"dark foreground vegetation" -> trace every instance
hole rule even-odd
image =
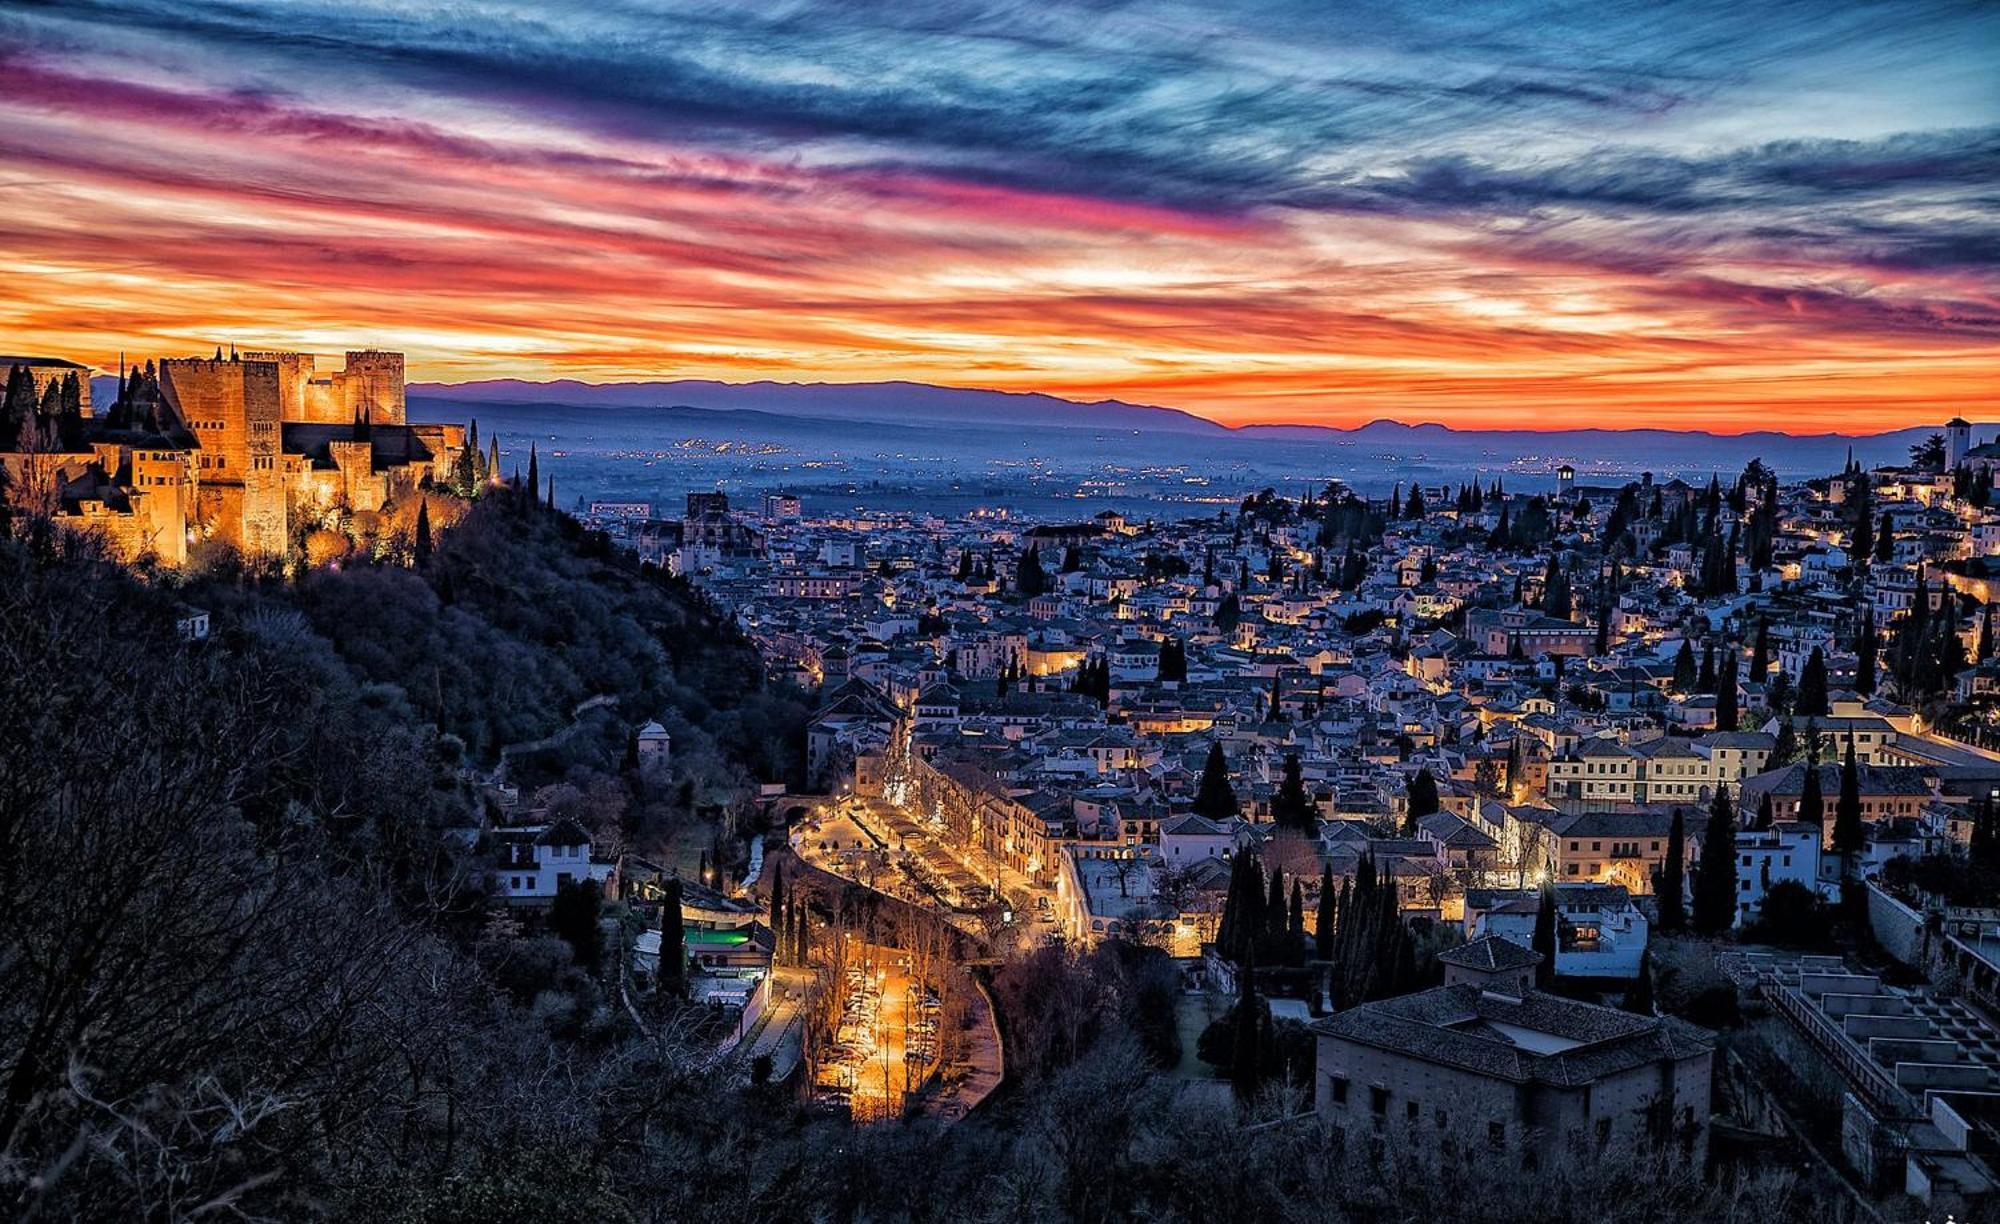
[[[749,647],[692,592],[627,566],[557,515],[524,514],[502,493],[479,502],[417,568],[360,564],[286,580],[223,563],[185,580],[127,573],[75,542],[25,529],[0,554],[0,1200],[9,1216],[48,1219],[689,1220],[1404,1219],[1641,1221],[1793,1218],[1801,1205],[1782,1178],[1716,1185],[1666,1157],[1544,1151],[1405,1151],[1397,1136],[1341,1138],[1287,1111],[1279,1089],[1244,1105],[1163,1072],[1177,1055],[1170,984],[1143,955],[1042,953],[995,975],[1015,1082],[988,1109],[951,1128],[915,1122],[858,1129],[802,1111],[785,1090],[708,1061],[678,1026],[621,1003],[613,957],[592,939],[539,933],[486,901],[446,831],[476,825],[482,780],[505,745],[559,738],[533,755],[538,784],[574,790],[612,844],[657,844],[693,823],[728,824],[740,782],[792,769],[803,706],[794,695],[765,690]],[[677,782],[662,795],[619,790],[625,726],[663,716],[676,732]],[[188,602],[214,613],[215,638],[190,644],[175,629]],[[617,715],[599,727],[574,711],[599,696]]]

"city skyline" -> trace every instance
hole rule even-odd
[[[1870,432],[1983,414],[2000,374],[2000,225],[1989,185],[2000,165],[1999,15],[1969,4],[1764,8],[1525,5],[1446,16],[1399,8],[1331,18],[1307,6],[1238,10],[1154,2],[1110,7],[970,5],[900,18],[849,6],[568,11],[492,5],[468,28],[461,10],[400,6],[88,5],[1,15],[0,182],[12,202],[0,236],[10,346],[110,366],[120,349],[150,355],[227,345],[406,350],[413,382],[481,379],[911,381],[1166,405],[1230,424],[1437,421],[1460,429],[1614,427]]]

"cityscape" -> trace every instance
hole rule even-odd
[[[958,1220],[1976,1221],[2000,1205],[2000,278],[1999,21],[1983,6],[1512,5],[1469,9],[951,3],[926,16],[851,5],[205,7],[148,1],[0,13],[0,185],[19,206],[0,229],[0,872],[12,889],[0,939],[0,1194],[21,1218],[467,1221]]]

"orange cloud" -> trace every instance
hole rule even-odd
[[[10,345],[112,365],[118,355],[201,351],[217,343],[397,347],[410,353],[412,377],[898,379],[1172,404],[1222,421],[1354,424],[1381,417],[1530,429],[1584,425],[1866,431],[1975,411],[2000,383],[1992,282],[1963,268],[1877,265],[1800,256],[1781,243],[1694,244],[1655,225],[1541,216],[1534,233],[1433,210],[1173,207],[836,159],[820,162],[598,136],[555,141],[547,130],[345,115],[256,95],[91,78],[17,58],[0,101],[0,312]]]

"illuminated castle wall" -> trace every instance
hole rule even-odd
[[[406,423],[404,356],[398,352],[348,351],[342,368],[321,374],[311,354],[272,351],[160,361],[152,408],[90,416],[60,452],[4,455],[14,496],[33,495],[63,524],[99,531],[121,556],[155,555],[166,564],[183,564],[191,544],[202,539],[224,539],[252,557],[285,555],[312,524],[386,510],[429,483],[448,483],[466,436],[462,425]],[[35,371],[84,368],[54,359],[22,359]]]
[[[278,367],[281,398],[285,421],[330,424],[350,423],[365,412],[371,422],[400,425],[405,423],[405,361],[402,353],[371,350],[347,351],[343,368],[319,375],[314,355],[287,351],[249,351],[241,354],[242,361],[273,364]]]

